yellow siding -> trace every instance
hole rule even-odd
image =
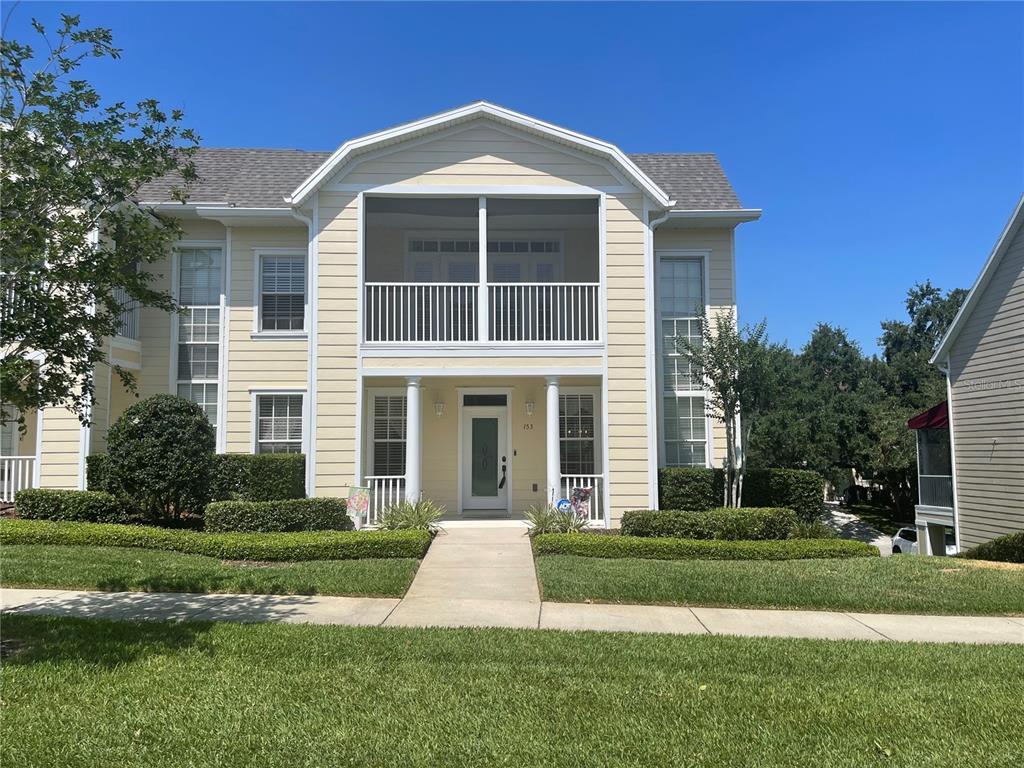
[[[621,183],[601,165],[586,158],[579,158],[521,136],[513,136],[491,127],[488,120],[482,119],[472,127],[456,134],[359,162],[340,179],[343,183],[380,185],[400,183],[438,185],[469,184],[480,185],[485,184],[614,186]]]
[[[306,340],[278,340],[252,339],[255,326],[256,300],[254,283],[255,252],[265,248],[288,248],[305,253],[308,245],[308,230],[303,227],[275,227],[253,228],[233,227],[232,232],[229,324],[227,412],[225,416],[226,448],[227,452],[250,452],[252,448],[251,388],[272,389],[276,387],[307,387],[308,347]]]
[[[649,503],[649,475],[647,437],[649,427],[645,395],[647,360],[644,276],[645,230],[641,195],[608,197],[606,206],[608,270],[620,276],[608,279],[607,292],[608,392],[608,444],[611,515],[613,526],[617,525],[623,511],[647,507]]]
[[[343,496],[356,477],[355,450],[356,428],[356,360],[358,204],[356,195],[319,193],[319,283],[317,357],[317,423],[309,428],[317,430],[317,447],[315,489],[318,496]]]
[[[485,352],[477,357],[381,357],[365,358],[363,362],[364,370],[368,373],[379,370],[385,373],[388,369],[401,368],[448,369],[479,369],[482,365],[493,369],[508,368],[539,367],[544,366],[544,361],[535,357],[519,357],[501,356],[501,352]],[[569,357],[558,358],[559,367],[601,368],[603,359],[597,356]]]
[[[48,408],[43,411],[43,424],[40,472],[40,485],[45,488],[74,489],[79,488],[79,466],[81,431],[81,425],[76,415],[65,408]]]
[[[91,425],[90,429],[89,454],[106,452],[106,435],[110,422],[109,413],[111,387],[113,383],[112,379],[117,378],[108,364],[99,364],[94,371],[94,398],[91,409]]]

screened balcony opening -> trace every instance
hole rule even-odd
[[[364,339],[368,342],[431,343],[516,342],[591,342],[599,340],[600,257],[598,200],[592,199],[543,199],[497,198],[424,198],[367,197],[364,209]],[[481,223],[487,233],[481,245]]]
[[[948,428],[925,428],[917,430],[919,489],[919,503],[923,506],[946,508],[953,508],[952,466],[950,435]]]

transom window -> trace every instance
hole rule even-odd
[[[300,331],[304,329],[305,311],[305,288],[306,282],[305,255],[291,254],[287,255],[261,255],[260,262],[259,331]]]
[[[275,394],[271,395],[257,395],[256,400],[256,453],[300,453],[302,449],[303,417],[303,396],[299,394]]]
[[[402,395],[374,395],[373,400],[372,450],[373,464],[372,474],[378,476],[401,476],[405,474],[406,432],[406,397]]]
[[[561,394],[559,400],[560,462],[562,475],[596,475],[595,397],[591,394]]]

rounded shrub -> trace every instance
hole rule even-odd
[[[622,516],[621,529],[623,535],[643,537],[674,537],[705,540],[773,540],[789,538],[798,518],[792,510],[783,508],[719,508],[705,511],[628,511]]]
[[[130,406],[110,428],[107,437],[107,482],[122,490],[153,518],[178,519],[184,514],[200,514],[210,499],[211,476],[215,445],[215,432],[201,408],[190,400],[167,394],[157,394]]]
[[[1013,563],[1024,563],[1024,530],[1016,533],[1008,534],[978,545],[962,554],[963,558]]]
[[[135,511],[129,500],[101,491],[60,490],[56,489],[23,489],[16,494],[15,505],[19,517],[24,519],[112,523],[124,523],[129,521]]]
[[[212,532],[274,532],[351,530],[354,524],[346,512],[346,500],[338,498],[309,498],[258,502],[242,501],[220,501],[211,503],[205,508],[204,518],[205,530]]]

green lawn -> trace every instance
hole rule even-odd
[[[414,576],[419,562],[415,559],[373,559],[259,563],[244,561],[223,561],[210,557],[150,549],[79,546],[5,545],[0,552],[0,583],[7,587],[48,587],[89,590],[167,592],[229,592],[238,593],[403,596]]]
[[[752,561],[667,561],[538,555],[537,570],[543,596],[547,600],[567,602],[611,602],[776,608],[795,608],[874,612],[954,614],[1024,614],[1024,568],[988,567],[957,559],[908,556],[830,560]]]
[[[1022,650],[1008,647],[939,645],[491,630],[406,630],[313,626],[180,623],[152,624],[5,616],[4,737],[0,742],[0,763],[12,766],[248,766],[686,766],[947,767],[1019,765],[1024,718],[1020,703]]]

